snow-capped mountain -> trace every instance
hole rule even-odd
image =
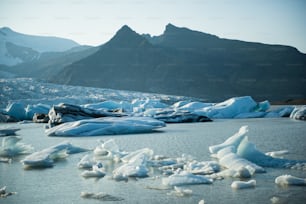
[[[79,44],[71,40],[62,38],[54,37],[37,36],[22,34],[14,31],[7,27],[2,27],[4,28],[0,28],[0,64],[10,66],[18,64],[25,62],[28,62],[39,57],[40,53],[47,52],[59,52],[67,50],[77,46],[79,46]]]

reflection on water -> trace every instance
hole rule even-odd
[[[77,163],[86,153],[71,155],[65,160],[56,161],[54,168],[28,170],[24,170],[20,161],[24,156],[14,158],[11,164],[0,163],[0,188],[5,185],[11,191],[15,191],[19,194],[0,199],[0,203],[102,203],[99,199],[88,199],[81,197],[81,192],[97,193],[102,192],[101,196],[106,195],[122,199],[114,202],[119,203],[197,203],[203,199],[208,203],[272,203],[270,199],[284,203],[300,203],[306,200],[305,187],[294,186],[286,187],[279,187],[273,182],[276,177],[283,174],[289,174],[300,177],[306,178],[306,172],[298,170],[266,168],[267,174],[256,174],[254,178],[258,184],[254,189],[234,190],[230,187],[233,180],[232,178],[216,181],[210,185],[194,185],[185,187],[192,190],[192,196],[180,197],[171,194],[172,190],[161,185],[161,175],[157,169],[150,168],[149,177],[118,182],[111,179],[111,172],[118,164],[110,162],[103,163],[106,168],[107,175],[100,179],[86,179],[81,176],[82,170],[77,168]],[[264,152],[282,150],[286,149],[290,152],[285,158],[302,160],[306,160],[306,145],[305,138],[306,127],[305,122],[292,120],[285,118],[277,119],[218,120],[211,123],[171,124],[159,132],[148,134],[121,135],[113,136],[65,138],[47,137],[41,124],[0,124],[0,128],[9,127],[22,128],[18,133],[22,138],[24,143],[32,145],[37,150],[52,146],[66,140],[75,145],[92,149],[96,147],[99,139],[106,140],[113,138],[122,150],[132,151],[146,147],[153,149],[155,154],[164,155],[171,157],[180,157],[183,153],[191,155],[198,161],[204,161],[211,160],[208,148],[211,145],[220,143],[237,131],[243,125],[249,125],[249,140],[256,144],[258,149]]]

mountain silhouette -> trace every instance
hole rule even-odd
[[[110,41],[105,44],[95,53],[64,68],[60,77],[53,78],[53,82],[68,84],[150,92],[155,92],[167,94],[183,95],[203,98],[209,100],[221,100],[229,97],[243,95],[250,95],[259,100],[285,100],[293,98],[306,98],[306,92],[304,88],[306,84],[306,55],[300,52],[295,48],[289,46],[264,44],[225,39],[209,34],[191,30],[187,28],[180,28],[168,23],[163,34],[159,36],[140,35],[126,25],[121,28]]]

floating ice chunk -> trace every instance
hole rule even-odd
[[[260,151],[256,148],[255,144],[249,142],[247,137],[245,137],[241,142],[237,150],[237,154],[253,163],[254,163],[263,167],[270,167],[285,168],[289,168],[293,166],[298,163],[306,163],[302,161],[291,160],[276,158],[271,157]]]
[[[0,198],[4,198],[18,193],[15,192],[7,192],[6,190],[6,186],[5,186],[1,188],[0,189]]]
[[[202,200],[200,200],[198,204],[205,204],[205,202],[203,198]]]
[[[95,199],[103,201],[120,201],[124,200],[124,199],[120,197],[116,197],[102,192],[97,193],[81,192],[81,196],[82,198],[91,199]]]
[[[121,151],[120,151],[119,147],[113,139],[110,139],[105,142],[101,141],[101,145],[97,146],[94,150],[94,154],[97,159],[104,160],[109,160],[120,161],[121,157],[125,156],[128,153]]]
[[[206,113],[206,116],[213,119],[218,118],[233,118],[239,114],[253,112],[257,107],[257,103],[249,96],[244,96],[242,97],[238,97],[232,98],[220,103],[218,103],[213,106],[206,107],[202,109],[203,113]]]
[[[250,188],[254,188],[256,185],[256,180],[252,180],[254,179],[247,181],[236,181],[232,182],[231,187],[231,188],[236,189],[241,189]]]
[[[148,171],[147,164],[148,160],[152,158],[153,152],[153,150],[146,148],[145,148],[133,152],[122,158],[120,159],[124,162],[126,162],[126,164],[124,164],[113,171],[113,178],[116,180],[124,180],[128,178],[126,177],[147,177],[148,175]]]
[[[18,155],[24,154],[28,154],[32,153],[34,148],[30,145],[25,144],[20,142],[21,138],[22,137],[14,136],[7,136],[9,137],[4,137],[2,140],[2,144],[0,147],[0,156],[5,157],[12,157]]]
[[[42,150],[38,152],[35,152],[30,155],[26,156],[21,162],[26,167],[52,167],[55,160],[64,158],[68,156],[68,154],[77,153],[84,151],[84,149],[72,145],[68,142],[63,142],[59,144]]]
[[[82,157],[82,159],[78,162],[77,166],[79,167],[77,168],[87,169],[92,168],[92,166],[96,164],[96,161],[93,160],[90,156],[91,155],[86,154],[86,155]]]
[[[105,117],[101,118],[91,119],[65,123],[46,130],[47,136],[86,136],[105,135],[126,134],[146,132],[150,132],[158,128],[165,127],[165,123],[152,118],[146,117]]]
[[[191,189],[182,188],[180,187],[174,186],[174,191],[172,191],[166,195],[173,195],[181,197],[187,196],[191,196],[193,192]]]
[[[185,171],[180,171],[168,177],[162,179],[162,181],[163,185],[172,186],[188,185],[193,184],[210,184],[214,181],[213,180],[207,177],[200,175],[195,175],[191,173],[189,173]]]
[[[255,164],[245,159],[234,153],[231,153],[227,154],[219,160],[220,164],[225,167],[229,169],[232,169],[236,171],[240,171],[243,168],[247,168],[252,176],[254,172],[259,173],[264,173],[265,171],[262,167]]]
[[[210,146],[209,149],[211,153],[215,154],[220,150],[224,148],[229,146],[233,146],[234,150],[235,151],[239,145],[242,140],[245,136],[248,131],[248,126],[242,126],[237,133],[230,137],[224,142],[222,144]]]
[[[282,150],[278,151],[266,152],[265,154],[274,158],[283,158],[283,155],[285,155],[289,153],[289,151],[287,150]]]
[[[185,170],[193,174],[212,174],[217,172],[220,171],[220,167],[221,168],[218,162],[214,161],[205,161],[201,162],[193,161],[194,162],[189,162],[184,166],[184,170]]]
[[[98,163],[98,164],[92,166],[92,170],[85,170],[81,175],[86,178],[93,177],[104,177],[106,173],[105,174],[105,169],[103,167],[102,163]]]
[[[275,180],[275,182],[276,184],[284,186],[285,185],[291,185],[306,186],[306,179],[293,176],[289,175],[284,175],[277,177]]]
[[[300,120],[306,120],[306,105],[299,107],[295,107],[293,111],[291,112],[290,117],[290,118]]]
[[[9,104],[6,109],[7,110],[5,110],[7,114],[19,120],[25,120],[27,119],[26,114],[25,107],[23,103],[14,102],[10,104]]]

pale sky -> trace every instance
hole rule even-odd
[[[81,44],[92,45],[99,45],[108,41],[122,25],[127,25],[140,34],[144,33],[148,33],[152,35],[159,35],[163,33],[166,24],[171,23],[179,27],[184,27],[216,35],[222,38],[235,39],[254,42],[261,42],[271,44],[280,44],[293,46],[297,48],[302,52],[306,53],[306,0],[0,0],[0,27],[9,27],[17,32],[35,35],[53,36],[69,38]]]

